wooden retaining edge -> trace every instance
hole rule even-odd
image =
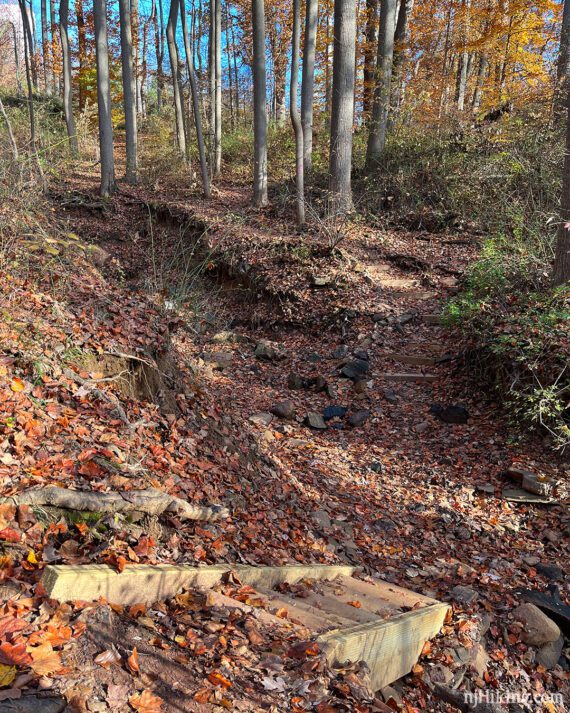
[[[396,352],[390,352],[383,355],[385,358],[393,360],[403,364],[408,364],[414,366],[433,366],[437,364],[439,360],[439,357],[419,355],[412,355]]]
[[[415,382],[420,383],[433,382],[438,379],[438,375],[418,373],[386,373],[381,375],[381,378],[387,381],[406,382]]]
[[[348,661],[364,661],[369,666],[372,690],[378,690],[407,674],[418,660],[425,642],[432,638],[440,632],[449,609],[448,605],[433,600],[433,605],[398,615],[389,620],[362,624],[321,635],[317,640],[330,663],[342,664]]]
[[[102,598],[113,604],[131,605],[141,603],[148,604],[172,597],[185,588],[191,587],[210,588],[219,583],[225,574],[233,571],[243,584],[272,588],[280,582],[294,583],[304,578],[319,579],[333,579],[339,575],[350,576],[356,571],[356,567],[346,566],[312,565],[293,565],[278,567],[254,567],[246,565],[216,565],[201,567],[194,567],[183,565],[128,565],[121,574],[110,566],[93,564],[89,565],[49,565],[45,568],[41,582],[49,597],[62,602],[78,600],[92,602]]]

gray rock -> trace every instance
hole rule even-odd
[[[280,418],[286,419],[290,419],[294,417],[295,413],[295,407],[294,403],[290,400],[286,400],[276,403],[271,409],[271,413],[276,416]]]
[[[254,355],[261,360],[271,361],[284,359],[287,355],[286,351],[279,345],[268,340],[261,340],[256,344]]]
[[[366,410],[359,410],[351,415],[348,420],[350,425],[353,427],[358,427],[362,425],[367,421],[370,416],[370,411]]]
[[[369,466],[372,471],[376,473],[382,473],[384,469],[384,466],[382,462],[378,461],[373,461],[375,462],[372,462],[370,466]]]
[[[536,565],[540,563],[540,558],[535,556],[530,555],[526,555],[522,557],[523,562],[529,566],[531,567],[535,567]]]
[[[537,607],[530,603],[524,603],[515,609],[513,615],[514,619],[523,625],[523,630],[520,636],[524,642],[530,645],[540,647],[557,640],[560,636],[560,630],[558,626]]]
[[[535,566],[537,572],[546,578],[552,581],[560,581],[564,579],[564,571],[559,566],[545,563],[538,562]]]
[[[461,605],[468,606],[475,602],[479,597],[478,593],[476,591],[469,587],[461,585],[457,585],[451,590],[450,594],[452,599]]]
[[[354,356],[356,359],[368,362],[370,359],[368,351],[365,349],[358,349],[354,352]]]
[[[430,426],[430,424],[428,421],[424,421],[417,424],[413,427],[414,432],[418,434],[421,434],[428,430]]]
[[[264,426],[268,426],[272,422],[274,417],[271,413],[265,412],[259,412],[252,414],[249,418],[250,421],[257,425]]]
[[[318,288],[322,288],[327,287],[332,284],[331,278],[327,276],[314,276],[312,279],[312,283],[313,287]]]
[[[359,394],[363,394],[366,393],[367,385],[368,385],[366,380],[362,379],[357,379],[355,380],[354,381],[354,389],[355,393]]]
[[[388,402],[393,404],[397,403],[398,399],[396,392],[395,392],[391,389],[384,389],[383,394],[384,397]]]
[[[317,393],[322,392],[326,390],[328,385],[326,380],[323,376],[319,375],[311,380],[311,384],[314,388]]]
[[[338,346],[333,353],[333,358],[338,359],[342,359],[347,357],[350,351],[348,346],[343,344]]]
[[[471,539],[472,535],[470,531],[467,527],[461,526],[455,530],[455,534],[457,538],[463,541],[467,541]]]
[[[224,330],[217,333],[212,337],[212,342],[219,344],[238,343],[247,341],[247,337],[240,335],[233,331],[228,330]]]
[[[478,483],[474,486],[477,491],[485,493],[485,494],[494,495],[495,489],[494,485],[491,483]]]
[[[308,427],[319,430],[323,430],[327,428],[326,424],[321,414],[314,412],[309,412],[305,418],[305,423]]]
[[[323,510],[313,511],[312,516],[313,520],[321,527],[326,529],[331,528],[332,524],[331,518],[327,512]]]
[[[564,647],[564,638],[562,635],[554,641],[550,642],[539,648],[536,655],[536,661],[541,665],[548,670],[554,668],[558,663]]]
[[[289,389],[294,390],[300,390],[304,388],[305,384],[305,380],[300,376],[294,372],[290,372],[287,378],[287,384]]]
[[[387,704],[391,701],[398,707],[402,704],[402,697],[396,689],[391,686],[386,686],[381,689],[381,693],[382,697]]]
[[[368,361],[358,359],[350,361],[342,367],[340,372],[343,377],[355,380],[359,380],[368,373],[370,368]]]
[[[63,713],[67,706],[67,701],[63,698],[59,696],[44,698],[34,695],[29,696],[25,695],[18,699],[13,699],[3,700],[0,708],[3,713]]]
[[[323,410],[322,414],[325,421],[335,418],[343,418],[346,414],[348,410],[347,407],[332,405],[327,407]]]

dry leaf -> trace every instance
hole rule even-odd
[[[144,689],[142,693],[133,695],[129,700],[130,705],[139,713],[160,713],[162,710],[162,706],[163,702],[161,698],[152,693],[149,689]]]
[[[53,649],[52,645],[47,642],[36,647],[28,647],[27,650],[31,654],[32,660],[31,668],[37,675],[46,675],[55,673],[62,668],[62,664],[60,654]]]
[[[26,644],[23,643],[13,644],[5,642],[0,645],[0,663],[9,665],[24,666],[30,665],[32,661],[30,654],[26,651]]]
[[[225,688],[230,688],[233,684],[219,672],[211,672],[207,677],[211,684],[218,686],[219,685]]]
[[[138,660],[138,653],[136,647],[134,647],[131,656],[128,657],[127,662],[128,667],[130,671],[134,674],[140,671]]]
[[[10,387],[13,392],[21,392],[25,390],[26,386],[25,382],[21,379],[16,377],[12,380]]]
[[[16,667],[0,664],[0,687],[4,688],[5,687],[11,685],[14,680],[16,676]]]

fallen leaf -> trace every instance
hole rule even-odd
[[[10,685],[14,680],[16,676],[16,667],[0,664],[0,687],[4,688],[5,687]]]
[[[217,686],[219,685],[225,688],[229,688],[232,687],[232,683],[219,672],[213,672],[207,675],[208,681],[213,684]]]
[[[136,647],[134,647],[132,653],[127,660],[127,664],[130,671],[134,674],[139,673],[140,671],[138,660],[138,653]]]
[[[106,668],[110,667],[111,665],[120,663],[122,659],[119,653],[114,649],[109,649],[102,652],[95,657],[94,661],[96,664]]]
[[[21,392],[25,390],[26,386],[25,382],[21,379],[16,377],[12,380],[10,387],[13,392]]]
[[[0,663],[19,666],[27,666],[31,664],[32,659],[26,648],[26,644],[23,643],[13,644],[6,642],[0,644]]]
[[[142,693],[133,695],[129,700],[130,705],[139,713],[160,713],[162,710],[162,706],[163,702],[161,698],[152,693],[149,689],[144,689]]]
[[[47,675],[56,672],[62,668],[62,664],[60,654],[53,649],[52,645],[47,642],[36,647],[28,647],[27,651],[31,654],[32,660],[31,668],[37,675]]]

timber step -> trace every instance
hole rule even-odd
[[[369,666],[372,689],[378,690],[407,674],[417,661],[426,642],[440,632],[450,607],[434,599],[379,580],[363,580],[355,577],[356,568],[348,566],[296,565],[277,567],[257,567],[246,565],[217,565],[201,567],[178,565],[129,565],[120,573],[106,565],[50,565],[45,568],[42,583],[49,597],[61,601],[79,600],[96,601],[102,597],[113,604],[150,603],[173,596],[183,589],[197,587],[205,590],[209,605],[251,612],[264,624],[288,629],[299,637],[315,641],[331,665],[363,661]],[[224,578],[231,574],[233,580],[252,588],[247,601],[255,601],[255,608],[229,595],[235,591],[231,587],[222,594],[218,591]]]
[[[412,355],[401,353],[387,353],[383,355],[385,358],[405,364],[416,366],[433,366],[439,363],[442,357],[427,356],[423,355]]]
[[[413,372],[409,373],[386,373],[381,375],[381,378],[387,381],[400,382],[430,383],[436,381],[439,377],[433,374],[426,374],[418,372]]]

